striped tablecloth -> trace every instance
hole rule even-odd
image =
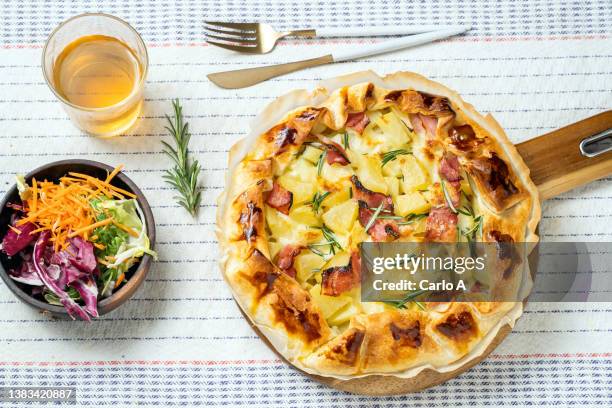
[[[611,303],[530,304],[514,331],[489,359],[454,380],[416,395],[370,398],[342,393],[318,384],[280,362],[253,333],[236,308],[216,266],[217,246],[214,235],[215,198],[222,190],[228,148],[247,131],[250,119],[269,101],[293,88],[312,88],[323,78],[370,68],[382,74],[402,70],[413,70],[456,89],[482,112],[492,112],[517,143],[612,107],[612,8],[609,1],[509,0],[464,2],[456,0],[434,1],[349,0],[344,2],[267,0],[263,1],[45,1],[4,0],[0,8],[0,188],[6,191],[16,174],[57,159],[88,158],[114,165],[122,163],[147,195],[157,219],[159,261],[132,300],[118,310],[92,323],[52,321],[21,304],[4,286],[0,285],[0,385],[77,386],[79,406],[157,406],[194,405],[318,407],[325,406],[401,406],[428,407],[506,405],[557,405],[610,406],[612,402],[612,307]],[[43,81],[40,66],[41,47],[48,33],[65,18],[86,11],[103,11],[127,19],[142,33],[149,48],[151,64],[143,118],[131,133],[115,140],[98,140],[75,130]],[[327,50],[361,46],[376,39],[356,39],[286,41],[268,56],[241,56],[205,45],[202,23],[206,19],[272,22],[277,28],[302,27],[470,23],[473,27],[468,35],[396,53],[299,72],[245,90],[221,90],[208,82],[205,73],[319,55]],[[612,178],[608,177],[545,202],[540,230],[543,241],[612,241]],[[181,99],[193,132],[192,149],[202,164],[203,202],[198,220],[192,220],[175,203],[160,175],[171,164],[161,152],[161,140],[167,140],[163,117],[175,96]]]

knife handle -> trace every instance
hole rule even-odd
[[[370,45],[363,46],[347,47],[343,50],[339,50],[332,53],[335,62],[357,59],[368,56],[372,56],[415,46],[431,42],[440,39],[452,36],[463,32],[469,29],[469,27],[462,27],[458,26],[456,27],[448,28],[441,30],[412,35],[404,37],[384,41]]]
[[[423,25],[415,26],[382,26],[362,27],[350,28],[344,27],[326,28],[322,28],[314,30],[316,37],[366,37],[383,36],[406,35],[415,34],[440,30],[448,28],[452,28],[455,26],[433,25]]]
[[[599,154],[592,154],[585,151],[584,141],[596,135],[600,135],[612,127],[612,111],[607,111],[522,143],[515,146],[530,170],[531,178],[537,187],[543,200],[559,195],[576,187],[612,174],[612,152],[604,147]]]

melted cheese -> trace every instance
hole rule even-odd
[[[298,282],[309,292],[331,326],[340,326],[345,324],[357,313],[377,313],[390,307],[382,303],[360,303],[359,288],[335,297],[321,295],[321,272],[327,268],[347,265],[350,261],[350,252],[357,249],[359,243],[372,240],[358,220],[358,205],[352,194],[351,176],[356,175],[367,189],[392,196],[396,216],[409,216],[416,214],[426,214],[432,206],[441,204],[437,158],[442,154],[427,143],[426,136],[412,132],[409,117],[394,107],[367,113],[370,123],[361,135],[350,129],[342,129],[327,137],[343,146],[348,138],[349,147],[346,152],[351,163],[347,165],[321,163],[323,150],[316,142],[305,147],[276,180],[280,185],[293,193],[293,207],[287,216],[268,206],[265,212],[271,252],[273,257],[286,245],[302,245],[305,249],[293,260]],[[408,241],[423,240],[427,218],[422,217],[400,227],[401,235],[400,240]],[[460,185],[463,191],[460,208],[473,208],[474,213],[479,214],[478,203],[472,202],[473,193],[465,176]],[[458,231],[468,231],[474,227],[474,217],[459,214]],[[382,158],[385,153],[400,149],[404,152],[382,166]],[[322,226],[332,233],[335,241],[342,249],[331,249],[328,238],[322,231]],[[325,197],[313,206],[313,199],[326,193]],[[324,133],[326,129],[319,127],[316,132]],[[459,234],[460,241],[468,239],[463,235]]]

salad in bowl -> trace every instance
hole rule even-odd
[[[55,181],[33,177],[28,183],[22,175],[17,177],[19,200],[5,204],[11,211],[8,227],[0,243],[0,252],[11,261],[12,267],[7,270],[8,276],[33,298],[52,305],[62,306],[70,317],[89,321],[93,317],[98,317],[98,301],[108,298],[129,280],[131,272],[146,254],[156,257],[156,253],[152,250],[144,215],[135,194],[117,186],[113,181],[123,168],[119,166],[102,178],[79,172],[70,171]]]

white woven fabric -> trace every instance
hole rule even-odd
[[[482,113],[491,112],[517,143],[612,107],[612,15],[609,2],[502,0],[496,2],[426,1],[352,0],[335,4],[321,0],[306,2],[270,1],[178,2],[162,1],[64,2],[59,0],[42,2],[4,1],[1,7],[0,52],[0,190],[7,190],[15,175],[56,159],[88,158],[114,165],[125,163],[128,175],[144,190],[155,212],[160,260],[133,299],[118,310],[92,323],[52,321],[21,303],[0,284],[0,385],[76,385],[81,406],[156,406],[195,405],[318,407],[325,406],[403,406],[426,407],[512,405],[553,405],[610,406],[612,402],[612,304],[530,304],[514,331],[489,359],[452,381],[419,394],[387,398],[372,398],[350,395],[321,386],[280,362],[253,333],[234,304],[216,266],[217,246],[214,235],[215,198],[222,190],[228,148],[247,132],[249,121],[272,99],[294,88],[312,89],[320,79],[369,68],[381,74],[412,69],[457,90]],[[40,65],[41,47],[48,32],[65,18],[86,11],[104,11],[128,19],[143,35],[150,51],[151,67],[147,85],[144,117],[128,136],[112,140],[101,140],[86,136],[74,128],[43,81]],[[207,81],[206,73],[321,55],[331,49],[358,46],[373,39],[307,40],[285,42],[267,56],[244,56],[205,46],[202,25],[206,19],[271,22],[279,28],[400,24],[470,23],[474,28],[468,35],[391,54],[299,72],[244,90],[222,90]],[[612,178],[608,177],[545,202],[540,230],[543,241],[612,241]],[[192,150],[202,164],[203,203],[198,220],[193,220],[173,202],[173,191],[162,183],[161,174],[171,163],[161,152],[161,140],[166,140],[163,115],[171,110],[170,99],[180,97],[192,130]]]

